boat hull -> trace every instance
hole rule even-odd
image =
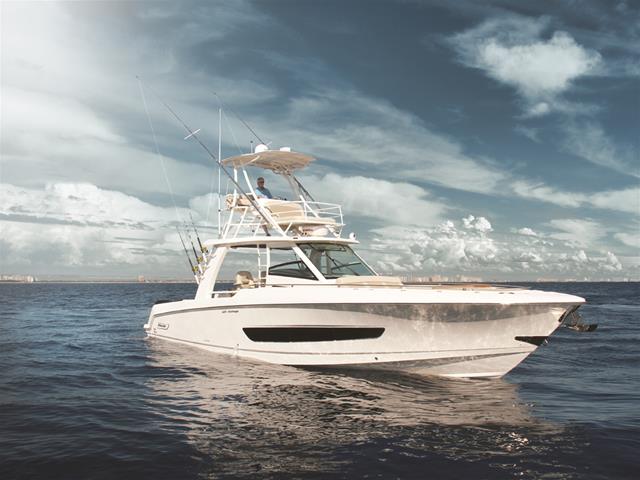
[[[417,374],[462,377],[499,377],[513,369],[538,347],[559,325],[567,312],[576,308],[576,303],[515,304],[469,303],[310,303],[254,304],[196,305],[186,301],[155,306],[145,329],[150,337],[188,344],[217,353],[224,353],[266,362],[296,366],[380,369],[408,372]]]

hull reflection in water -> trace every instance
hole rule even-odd
[[[164,373],[148,381],[154,397],[164,399],[159,408],[199,451],[215,460],[215,473],[241,476],[259,472],[266,475],[343,472],[346,464],[381,444],[387,449],[399,449],[424,458],[434,455],[449,460],[474,461],[488,455],[509,455],[504,472],[515,475],[517,458],[538,458],[561,440],[562,430],[532,417],[527,406],[518,397],[517,387],[503,380],[465,380],[415,376],[363,370],[317,371],[249,361],[160,341],[151,341],[153,366]]]

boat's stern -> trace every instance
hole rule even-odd
[[[163,300],[158,300],[152,307],[147,322],[142,326],[148,336],[155,336],[160,332],[168,330],[170,325],[168,320],[163,320],[163,317],[167,317],[173,313],[180,310],[186,306],[185,303],[192,303],[188,300],[175,301]]]

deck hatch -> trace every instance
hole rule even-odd
[[[248,327],[242,329],[248,338],[255,342],[307,342],[336,341],[370,339],[378,338],[384,333],[385,328],[355,327]]]

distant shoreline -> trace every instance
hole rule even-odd
[[[162,280],[141,282],[134,280],[38,280],[33,282],[17,281],[0,281],[0,285],[5,284],[137,284],[141,285],[146,284],[180,284],[195,283],[195,280]]]

